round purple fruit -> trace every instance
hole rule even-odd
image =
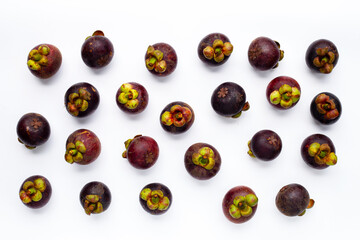
[[[145,110],[148,104],[148,100],[149,98],[147,90],[140,84],[138,83],[133,82],[129,82],[121,85],[116,94],[116,102],[119,108],[123,111],[127,113],[134,114],[140,113]]]
[[[167,211],[168,211],[172,203],[172,194],[169,188],[166,186],[160,183],[153,183],[146,185],[141,191],[139,197],[140,203],[144,210],[149,213],[153,215],[159,215],[163,214]]]
[[[28,113],[23,115],[18,122],[17,127],[17,133],[19,142],[25,145],[29,149],[33,149],[45,143],[49,139],[51,131],[49,123],[46,118],[41,115],[37,113]]]
[[[110,40],[106,37],[102,31],[98,30],[92,34],[94,35],[87,37],[81,48],[81,55],[84,62],[87,66],[91,68],[98,69],[106,66],[110,63],[112,59],[114,54],[114,50],[113,45]]]
[[[201,60],[206,63],[212,66],[218,66],[224,64],[228,59],[233,51],[233,46],[230,42],[229,38],[223,34],[219,33],[213,33],[204,37],[200,42],[198,46],[198,55],[200,59]]]
[[[246,186],[238,186],[229,190],[225,195],[223,199],[222,206],[223,212],[226,218],[230,221],[237,224],[246,222],[252,218],[256,212],[258,204],[258,198],[252,189]]]
[[[107,210],[111,202],[111,193],[109,189],[105,184],[101,182],[94,181],[86,184],[82,189],[80,193],[80,202],[85,211],[86,214],[88,215],[101,213]]]
[[[126,150],[122,153],[123,158],[127,158],[130,164],[134,167],[138,169],[147,169],[153,166],[156,162],[158,158],[159,154],[159,147],[157,143],[153,138],[147,136],[137,135],[133,139],[129,139],[124,143]]]
[[[160,121],[162,128],[166,131],[171,133],[176,134],[182,133],[188,130],[192,125],[194,121],[195,117],[194,111],[193,110],[189,105],[185,103],[180,101],[176,101],[169,104],[163,109],[160,115]]]
[[[217,174],[220,169],[221,163],[221,158],[219,152],[212,146],[208,144],[204,143],[197,143],[190,146],[187,150],[184,157],[185,167],[189,174],[193,177],[200,180],[205,180],[209,179],[213,177]]]
[[[218,86],[213,92],[211,99],[211,105],[215,112],[222,116],[236,118],[240,117],[242,111],[247,111],[250,107],[249,103],[246,100],[246,96],[245,92],[243,88],[237,84],[233,82],[225,82]]]
[[[76,163],[82,165],[86,165],[91,163],[97,159],[101,152],[101,143],[98,137],[92,131],[85,129],[79,129],[72,133],[68,138],[66,142],[66,146],[65,159],[70,164]]]
[[[337,162],[337,157],[335,154],[335,147],[331,139],[326,136],[322,134],[313,134],[304,140],[301,146],[301,154],[304,161],[310,166],[316,169],[323,169],[336,164]]]
[[[310,106],[310,110],[312,117],[322,124],[332,124],[339,120],[340,117],[342,112],[342,108],[340,100],[333,94],[328,92],[322,92],[315,96],[312,101]]]
[[[175,51],[169,44],[163,43],[157,43],[149,46],[145,55],[145,64],[148,71],[155,75],[160,76],[167,76],[171,74],[176,68],[177,64],[177,55]]]
[[[284,51],[280,49],[280,45],[278,42],[266,37],[259,37],[254,40],[251,43],[248,50],[248,60],[252,67],[258,70],[263,71],[275,68],[277,67],[279,62],[283,59],[284,55]]]
[[[301,216],[305,214],[306,210],[312,207],[315,203],[313,199],[310,199],[308,191],[300,184],[290,184],[281,188],[277,195],[275,200],[278,210],[282,213],[287,216]]]
[[[62,63],[62,57],[61,53],[58,48],[53,45],[49,44],[41,44],[36,46],[32,49],[28,55],[27,61],[27,65],[31,73],[35,76],[42,79],[46,79],[52,77],[59,69]]]
[[[45,177],[39,175],[35,175],[26,179],[22,184],[19,191],[19,195],[21,200],[27,207],[35,209],[40,208],[46,205],[50,199],[51,198],[52,190],[50,183]]]
[[[80,117],[85,117],[89,115],[95,111],[98,107],[100,99],[99,93],[96,88],[92,85],[88,83],[84,82],[79,83],[75,84],[70,87],[65,94],[64,100],[66,109],[71,116],[82,118]]]
[[[269,161],[274,159],[280,154],[282,147],[282,142],[278,134],[273,131],[269,130],[262,130],[258,132],[257,132],[248,143],[249,150],[248,153],[251,157],[257,158],[264,161]]]
[[[266,94],[268,102],[273,106],[279,109],[283,110],[291,108],[295,106],[299,100],[301,94],[301,90],[300,86],[296,80],[290,77],[284,76],[279,76],[271,81],[268,85],[266,90]]]
[[[324,39],[320,39],[318,40],[313,42],[307,49],[305,58],[307,66],[311,69],[320,73],[328,74],[332,72],[337,63],[339,58],[339,54],[335,44],[328,40]]]

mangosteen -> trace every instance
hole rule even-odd
[[[339,58],[339,54],[337,49],[334,43],[329,40],[325,39],[321,39],[314,41],[307,49],[305,58],[307,66],[311,69],[317,72],[327,74],[331,73],[337,63]]]
[[[192,125],[194,121],[195,117],[195,115],[193,109],[187,104],[178,100],[167,105],[162,111],[160,115],[160,122],[163,129],[168,132],[175,134],[179,134],[184,132],[188,130]]]
[[[340,117],[342,112],[342,108],[340,100],[333,94],[328,92],[323,92],[318,94],[313,98],[313,99],[310,106],[310,111],[313,118],[322,124],[323,124],[327,125],[332,124],[338,121]]]
[[[211,66],[218,66],[224,64],[228,59],[233,51],[233,46],[230,41],[228,37],[223,34],[219,33],[211,33],[203,38],[200,42],[198,46],[198,55],[200,59],[201,60]]]
[[[193,177],[200,180],[205,180],[209,179],[213,177],[217,174],[220,169],[221,163],[221,158],[219,153],[214,147],[209,144],[205,143],[197,143],[190,146],[187,150],[185,154],[184,159],[185,167],[189,174]]]
[[[94,181],[86,184],[82,189],[80,193],[80,202],[85,211],[86,214],[88,215],[101,213],[107,210],[111,202],[111,193],[109,189],[104,183],[96,181]]]
[[[49,123],[45,117],[40,114],[36,113],[28,113],[23,115],[18,122],[17,127],[17,133],[19,142],[25,145],[29,149],[33,149],[45,143],[49,139],[51,131]]]
[[[27,61],[27,65],[31,73],[35,76],[42,79],[46,79],[52,77],[59,69],[62,63],[62,57],[61,53],[58,48],[53,45],[49,44],[41,44],[36,46],[32,49],[28,55]]]
[[[26,179],[22,184],[20,188],[19,193],[20,198],[24,205],[28,206],[27,207],[35,209],[40,208],[46,205],[49,201],[51,197],[52,192],[52,188],[50,182],[44,177],[39,175],[35,175]]]
[[[269,161],[274,159],[280,154],[282,147],[282,143],[281,139],[277,133],[273,131],[269,130],[262,130],[258,132],[257,132],[248,143],[249,150],[248,153],[251,157],[257,158],[264,161]]]
[[[95,111],[98,107],[100,99],[99,93],[96,88],[92,85],[88,83],[84,82],[79,83],[75,84],[70,87],[65,94],[64,100],[66,109],[70,115],[81,118],[89,115]]]
[[[271,81],[268,85],[266,90],[266,94],[268,102],[273,106],[279,109],[284,110],[294,107],[298,103],[301,94],[301,90],[300,86],[296,80],[290,77],[284,76],[279,76]]]
[[[145,55],[145,64],[148,71],[157,76],[167,76],[171,74],[176,68],[177,64],[177,55],[175,51],[169,44],[165,43],[157,43],[149,46]]]
[[[128,82],[130,83],[125,83],[121,85],[116,94],[116,102],[119,108],[123,111],[127,113],[134,114],[140,113],[145,110],[148,104],[148,100],[149,98],[147,90],[140,84],[138,83],[132,82]]]
[[[159,215],[163,214],[168,211],[172,203],[172,194],[169,188],[166,186],[160,183],[151,183],[147,185],[141,190],[141,191],[139,195],[139,200],[141,205],[145,211],[153,215]]]
[[[112,59],[114,54],[114,50],[112,42],[106,37],[102,31],[98,30],[93,33],[92,36],[87,37],[81,48],[81,55],[84,62],[88,67],[96,69],[102,68],[106,66],[110,63]]]

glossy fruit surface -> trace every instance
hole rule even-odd
[[[326,136],[322,134],[314,134],[304,139],[304,140],[301,146],[301,154],[304,161],[310,166],[316,169],[323,169],[336,164],[337,162],[337,157],[335,154],[335,147],[331,139]]]
[[[194,111],[193,110],[189,105],[185,103],[180,101],[176,101],[169,104],[163,109],[160,115],[160,121],[162,128],[166,131],[171,133],[176,134],[182,133],[188,130],[192,125],[194,121],[195,117]]]
[[[280,153],[282,148],[282,142],[278,134],[273,131],[269,130],[262,130],[258,132],[257,132],[248,143],[249,149],[248,154],[252,157],[253,157],[257,158],[261,160],[268,161],[275,159]]]
[[[46,118],[41,115],[37,113],[28,113],[23,115],[18,122],[17,127],[17,133],[19,142],[23,143],[28,149],[33,149],[45,143],[49,139],[51,131],[49,123]]]
[[[246,96],[245,92],[243,88],[237,84],[233,82],[225,82],[221,84],[213,91],[211,99],[211,105],[215,112],[222,116],[236,118],[240,116],[242,112],[248,110],[250,106],[248,102],[246,102]]]
[[[175,51],[169,44],[163,43],[157,43],[149,46],[145,55],[145,64],[147,69],[153,74],[159,76],[167,76],[171,74],[176,68],[177,64],[177,55]]]
[[[66,142],[66,146],[65,159],[69,164],[75,163],[83,165],[86,165],[91,163],[97,159],[101,152],[101,143],[99,139],[95,134],[95,133],[89,130],[85,129],[78,129],[71,134],[68,138]]]
[[[287,216],[301,216],[305,214],[306,209],[311,208],[314,204],[314,200],[310,199],[309,193],[302,185],[293,183],[295,184],[290,184],[285,186],[281,188],[277,195],[275,200],[278,210],[282,213]]]
[[[311,69],[320,73],[328,74],[332,72],[337,63],[339,58],[339,54],[337,49],[334,43],[326,39],[320,39],[315,41],[314,41],[307,49],[305,58],[307,66]]]
[[[147,91],[141,84],[133,82],[128,82],[130,83],[125,83],[121,85],[116,94],[116,102],[119,108],[123,111],[127,113],[133,114],[140,113],[145,110],[148,104],[149,97]]]
[[[129,163],[134,167],[138,169],[147,169],[153,166],[156,162],[158,158],[159,154],[159,147],[157,143],[153,138],[147,136],[137,135],[133,139],[129,139],[124,143],[126,149],[123,153],[123,157],[128,159]]]
[[[153,183],[146,185],[141,191],[139,195],[139,200],[141,205],[145,211],[153,215],[159,215],[163,214],[168,211],[172,203],[172,194],[169,188],[166,186],[160,183]]]
[[[323,92],[318,94],[313,98],[313,99],[310,106],[310,110],[312,117],[322,124],[332,124],[338,121],[340,117],[342,112],[342,108],[340,100],[333,94],[328,92]]]
[[[272,69],[277,67],[279,62],[284,58],[284,52],[280,48],[280,44],[272,39],[265,37],[258,37],[252,41],[249,47],[248,52],[248,59],[251,66],[258,70],[263,71]]]
[[[35,209],[40,208],[46,205],[50,199],[52,194],[52,188],[50,182],[44,177],[39,175],[35,175],[26,179],[22,184],[19,191],[20,200],[24,203],[27,207]]]
[[[238,186],[229,190],[225,195],[223,199],[222,206],[223,212],[226,218],[230,221],[237,224],[246,222],[252,218],[256,212],[258,204],[258,199],[256,195],[252,189],[246,186]]]
[[[28,68],[33,75],[37,77],[42,79],[46,79],[52,77],[59,69],[62,63],[62,57],[61,53],[58,48],[53,45],[49,44],[41,44],[34,47],[30,52],[27,59],[27,64]]]
[[[301,94],[301,90],[300,86],[296,80],[290,77],[284,76],[279,76],[272,80],[268,85],[266,90],[266,94],[268,102],[273,106],[279,109],[283,110],[291,108],[295,106],[298,102]]]
[[[103,32],[98,30],[93,33],[93,35],[88,37],[83,44],[81,50],[81,55],[84,62],[88,67],[96,69],[102,68],[108,65],[111,61],[113,57],[114,53],[114,49],[113,45],[110,40],[106,37]]]
[[[223,34],[219,33],[211,33],[203,38],[200,42],[197,49],[199,58],[204,62],[212,66],[218,66],[223,64],[227,61],[231,54],[233,50],[233,46],[230,42],[229,38]]]
[[[92,85],[88,83],[84,82],[79,83],[75,84],[70,87],[65,94],[64,101],[66,109],[71,116],[78,117],[86,117],[92,113],[96,110],[98,106],[100,101],[100,97],[98,92],[96,88]]]
[[[189,174],[193,177],[200,180],[205,180],[209,179],[213,177],[217,174],[220,169],[221,163],[221,158],[219,153],[214,147],[209,144],[203,143],[197,143],[190,146],[187,150],[185,154],[184,159],[185,167]]]
[[[94,181],[86,184],[82,189],[80,193],[80,202],[85,211],[86,215],[94,214],[98,214],[103,212],[107,210],[111,202],[111,193],[109,189],[104,183],[96,181]]]

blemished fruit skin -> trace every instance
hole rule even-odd
[[[266,91],[266,96],[269,103],[274,107],[281,110],[285,110],[289,109],[293,107],[297,104],[300,99],[301,93],[301,89],[299,83],[294,79],[290,77],[286,76],[280,76],[273,79],[268,85]]]
[[[111,203],[112,196],[110,190],[104,183],[97,181],[93,181],[88,183],[81,189],[79,199],[80,197],[80,202],[85,211],[85,213],[89,215],[94,214],[98,214],[103,212],[107,210]]]
[[[305,60],[308,67],[312,70],[319,73],[327,74],[331,73],[337,64],[339,57],[339,53],[334,43],[329,40],[325,39],[319,39],[310,44],[306,52],[305,56]]]
[[[257,158],[264,161],[270,161],[275,159],[280,154],[282,147],[282,143],[281,139],[278,134],[271,130],[261,130],[254,135],[250,141],[249,146],[249,155]]]
[[[248,59],[250,64],[253,68],[257,70],[264,71],[276,68],[278,65],[279,61],[281,61],[285,53],[280,49],[280,44],[272,39],[265,37],[258,37],[252,41],[248,49]]]
[[[338,97],[331,93],[327,92],[324,92],[317,94],[313,99],[310,105],[310,112],[313,118],[318,122],[322,124],[327,125],[333,124],[339,120],[341,116],[342,112],[342,106],[340,101]]]
[[[204,49],[208,47],[213,47],[215,39],[216,40],[221,40],[223,44],[224,43],[230,43],[230,42],[229,38],[225,35],[221,33],[211,33],[204,37],[200,42],[197,49],[198,55],[201,61],[209,65],[210,66],[219,66],[223,64],[228,61],[229,57],[231,56],[232,50],[232,45],[230,46],[231,50],[229,50],[229,54],[223,54],[221,60],[217,61],[215,61],[215,57],[211,56],[211,59],[205,57],[204,53]],[[222,48],[224,49],[223,45]],[[214,51],[214,49],[211,50]],[[224,51],[225,50],[221,51],[224,52]]]
[[[195,119],[195,114],[191,106],[184,102],[180,101],[175,101],[165,106],[160,115],[160,123],[163,129],[168,132],[174,134],[179,134],[188,131],[193,124]]]
[[[30,208],[37,209],[45,206],[49,201],[51,197],[52,193],[52,188],[50,183],[47,178],[44,177],[40,175],[35,175],[26,179],[22,184],[19,191],[20,198],[25,206],[29,207]],[[41,199],[39,200],[30,200],[30,198],[35,197],[35,193],[30,194],[30,192],[33,192],[32,189],[35,189],[36,192],[40,191],[41,193]],[[41,178],[42,182],[42,183],[39,188],[39,184],[35,183]],[[32,185],[27,183],[32,182]]]
[[[124,112],[131,114],[137,114],[143,112],[147,106],[149,101],[149,96],[147,91],[144,86],[138,83],[134,82],[130,82],[122,85],[118,90],[116,94],[116,102],[118,107]]]
[[[142,207],[145,211],[153,215],[161,215],[167,212],[171,206],[172,205],[172,201],[173,199],[172,194],[169,188],[163,184],[159,183],[151,183],[144,186],[139,195],[139,200]],[[152,193],[156,193],[156,191],[161,191],[158,195],[164,195],[162,196],[153,196],[156,194],[150,194]],[[147,194],[143,193],[147,190]],[[151,196],[155,197],[155,199],[151,199],[153,198]],[[148,197],[145,196],[148,195]]]
[[[164,71],[157,71],[156,68],[148,67],[147,60],[152,55],[149,55],[149,51],[146,52],[145,57],[145,64],[149,72],[155,75],[160,77],[164,77],[168,76],[174,72],[177,66],[178,58],[175,49],[170,45],[166,43],[161,42],[148,46],[153,48],[154,51],[161,51],[163,55],[163,57],[158,61],[164,60],[166,64],[166,67]]]

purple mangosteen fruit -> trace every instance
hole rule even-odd
[[[94,181],[86,184],[82,189],[80,193],[80,202],[85,211],[86,214],[88,215],[101,213],[107,210],[111,202],[111,193],[109,189],[104,183],[96,181]]]
[[[274,159],[280,154],[282,147],[282,143],[281,139],[277,133],[273,131],[269,130],[262,130],[258,132],[257,132],[248,143],[249,150],[248,153],[251,157],[257,158],[264,161],[269,161]]]
[[[162,76],[164,77],[170,75],[176,69],[177,63],[177,55],[173,47],[166,43],[157,43],[149,46],[145,55],[145,64],[148,71],[157,76]]]
[[[21,200],[24,204],[27,207],[35,209],[40,208],[46,205],[50,199],[52,194],[52,188],[50,182],[44,177],[39,175],[35,175],[26,179],[22,184],[19,191],[19,195]]]
[[[147,91],[141,84],[133,82],[128,82],[130,83],[125,83],[121,85],[116,94],[116,102],[119,108],[123,111],[127,113],[134,114],[140,113],[145,110],[148,104],[149,97]]]
[[[160,115],[160,122],[163,129],[168,132],[175,134],[179,134],[184,132],[188,130],[192,125],[194,121],[195,117],[195,115],[193,109],[187,104],[178,100],[167,105],[162,111]]]
[[[266,94],[268,102],[273,106],[278,109],[285,110],[294,107],[298,103],[301,94],[301,90],[300,86],[296,80],[290,77],[284,76],[279,76],[272,80],[268,85],[266,90]]]
[[[339,54],[337,49],[334,43],[326,39],[319,39],[310,44],[306,52],[306,56],[305,57],[306,63],[309,68],[317,72],[327,74],[331,73],[337,63],[339,58]]]
[[[139,195],[139,200],[141,205],[145,211],[153,215],[159,215],[163,214],[168,211],[172,203],[172,194],[169,188],[163,184],[159,183],[151,183],[147,185],[141,190],[141,191]]]
[[[338,121],[340,117],[342,112],[342,108],[340,100],[333,94],[328,92],[323,92],[318,94],[313,98],[313,99],[310,106],[310,110],[312,117],[320,123],[323,124],[327,125],[332,124]]]

